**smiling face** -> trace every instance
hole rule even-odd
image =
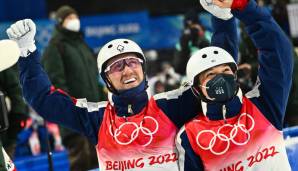
[[[204,96],[210,98],[207,93],[206,86],[208,82],[209,81],[214,78],[217,74],[229,74],[233,75],[234,74],[230,66],[226,64],[221,64],[223,65],[216,66],[209,69],[205,71],[200,74],[199,75],[199,83],[201,86],[201,90]]]
[[[141,63],[142,62],[135,53],[124,53],[126,54],[121,54],[116,56],[110,60],[108,61],[107,66],[108,70],[106,69],[105,71],[107,75],[107,80],[108,78],[116,90],[127,90],[136,87],[143,81],[144,77],[144,75]]]

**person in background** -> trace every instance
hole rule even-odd
[[[148,84],[152,95],[158,94],[164,92],[176,89],[180,87],[181,76],[175,72],[174,68],[173,68],[169,62],[163,62],[161,65],[161,71],[155,75],[155,76],[148,79]]]
[[[297,113],[298,99],[298,53],[296,50],[294,53],[294,68],[293,77],[292,75],[293,80],[291,90],[287,107],[284,126],[287,127],[298,126],[298,117]]]
[[[257,58],[258,56],[258,51],[254,45],[254,44],[249,36],[245,30],[245,25],[242,23],[240,23],[240,34],[239,53],[238,64],[237,79],[240,85],[240,87],[244,94],[251,90],[252,90],[254,83],[256,82],[257,76],[258,67],[259,67]]]
[[[211,46],[200,50],[191,57],[187,65],[187,77],[191,80],[193,90],[200,97],[200,101],[203,111],[195,118],[183,126],[177,136],[177,147],[179,151],[180,170],[190,171],[209,170],[277,170],[290,171],[291,169],[287,155],[282,131],[284,118],[292,81],[293,65],[293,51],[291,43],[286,35],[277,24],[267,10],[258,6],[254,0],[213,0],[211,5],[204,0],[200,0],[202,6],[209,12],[215,16],[219,17],[225,14],[232,16],[226,22],[231,24],[228,26],[215,25],[215,32],[214,37],[225,37],[231,40],[237,32],[235,23],[232,23],[234,16],[245,24],[245,28],[255,45],[259,51],[258,55],[259,69],[257,82],[253,90],[244,95],[236,82],[237,64],[236,65],[237,54],[227,52],[231,49],[237,49],[238,40],[229,45],[227,40],[214,39]],[[225,30],[226,32],[222,32],[219,30]],[[235,29],[227,29],[231,27]],[[231,44],[232,48],[228,48]]]
[[[9,126],[8,112],[6,106],[5,96],[4,95],[2,91],[0,89],[0,114],[1,120],[0,135],[2,135],[3,131],[6,131]],[[10,158],[7,154],[2,144],[2,140],[0,138],[0,171],[15,171],[16,169],[15,165],[14,164]]]
[[[288,5],[290,1],[288,0],[277,0],[273,2],[272,11],[272,15],[273,17],[286,34],[290,37],[290,28],[288,14],[287,7],[287,3]]]
[[[184,15],[184,19],[183,24],[184,24],[184,28],[180,37],[179,42],[176,46],[176,50],[174,58],[174,62],[173,64],[176,72],[181,75],[185,77],[186,65],[188,60],[192,53],[193,53],[199,49],[200,49],[210,45],[209,41],[206,36],[206,32],[203,26],[200,24],[197,12],[194,9],[190,10]]]
[[[61,6],[56,12],[56,17],[57,23],[52,37],[42,56],[42,63],[46,72],[47,72],[52,83],[55,88],[63,90],[70,95],[79,98],[85,98],[89,101],[96,102],[104,100],[105,96],[103,92],[103,87],[101,87],[98,80],[99,76],[96,64],[96,58],[92,51],[85,42],[82,34],[80,31],[80,20],[76,10],[69,6]],[[94,147],[85,137],[64,127],[60,127],[63,144],[69,153],[70,165],[72,171],[87,170],[97,167],[96,152]]]
[[[8,109],[9,128],[1,134],[1,138],[3,145],[4,148],[11,159],[13,159],[16,146],[17,136],[20,131],[24,129],[26,120],[28,117],[28,108],[23,98],[20,85],[19,82],[16,66],[12,67],[0,72],[0,89],[4,94],[5,98],[9,100],[6,101],[6,105]]]
[[[27,156],[37,156],[42,154],[43,153],[47,153],[49,149],[48,149],[50,146],[50,151],[54,152],[58,152],[63,151],[65,150],[62,144],[62,142],[59,129],[57,124],[49,123],[51,122],[46,122],[31,108],[29,108],[30,118],[31,119],[28,119],[26,123],[26,127],[18,134],[18,139],[15,154],[16,157],[21,158]]]

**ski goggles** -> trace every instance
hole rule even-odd
[[[109,72],[110,74],[112,73],[119,72],[123,71],[123,70],[125,67],[125,65],[131,68],[135,68],[143,63],[143,62],[140,58],[134,57],[129,57],[125,58],[122,58],[115,61],[105,68],[104,72]]]

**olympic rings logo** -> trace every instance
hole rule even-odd
[[[204,150],[209,150],[215,155],[220,155],[225,154],[228,150],[231,144],[231,142],[235,144],[236,145],[241,146],[247,144],[250,139],[250,133],[253,129],[255,125],[255,122],[252,116],[248,114],[244,113],[243,114],[242,113],[238,119],[238,120],[237,124],[232,125],[230,124],[226,124],[222,126],[218,129],[216,133],[214,131],[210,130],[206,130],[200,131],[196,137],[196,142],[199,147]],[[211,134],[212,136],[211,140],[207,146],[200,143],[200,140],[204,139],[206,137],[202,136],[204,137],[200,136],[203,134]],[[215,150],[216,141],[217,139],[227,143],[227,145],[224,149],[220,150],[219,149]],[[251,120],[251,124],[250,128],[246,128],[246,126],[242,123],[241,122],[241,118],[245,116],[247,116],[247,119]],[[234,139],[241,130],[246,136],[246,140],[241,142],[241,141]],[[223,129],[227,129],[227,128],[231,129],[229,133],[223,134],[225,133],[221,133]]]
[[[114,132],[113,134],[112,129],[112,125],[110,125],[109,131],[111,136],[115,139],[116,142],[121,145],[126,145],[130,144],[135,140],[138,138],[140,132],[150,137],[147,143],[146,143],[141,146],[147,146],[151,143],[153,139],[153,135],[158,131],[159,125],[158,123],[153,117],[149,116],[145,116],[142,121],[141,121],[139,126],[134,122],[126,122],[120,125]],[[145,119],[154,121],[155,126],[155,128],[152,132],[150,129],[143,126]],[[134,129],[131,133],[130,136],[125,133],[123,132],[125,131],[120,131],[125,129],[124,127],[128,126],[129,125],[134,127]],[[120,136],[125,138],[129,140],[128,141],[124,141],[119,139]]]

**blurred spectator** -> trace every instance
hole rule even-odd
[[[252,72],[252,68],[251,64],[245,63],[238,65],[237,78],[238,82],[240,83],[240,87],[243,92],[245,93],[249,91],[253,88],[254,84],[252,80],[251,74]]]
[[[180,74],[176,73],[173,67],[170,63],[166,62],[163,62],[161,67],[162,69],[162,71],[156,74],[157,75],[149,79],[149,86],[151,89],[151,93],[152,95],[175,89],[179,87],[180,85],[181,78]]]
[[[166,91],[166,89],[164,83],[163,83],[159,80],[157,80],[154,85],[154,94],[156,94],[161,93]]]
[[[290,2],[287,0],[276,0],[273,4],[272,15],[276,21],[283,30],[289,37],[290,35],[290,31],[288,18],[287,5]]]
[[[15,156],[20,157],[32,155],[34,156],[39,155],[42,153],[46,153],[48,148],[47,145],[48,145],[47,141],[49,141],[50,147],[50,149],[52,149],[55,151],[61,151],[65,149],[62,145],[61,137],[59,131],[58,126],[55,124],[47,122],[45,123],[43,119],[32,110],[31,110],[30,114],[31,118],[27,120],[26,124],[26,128],[18,135],[18,141]]]
[[[163,63],[162,64],[162,72],[164,76],[164,81],[166,84],[166,91],[172,90],[178,88],[180,85],[181,75],[175,72],[174,68],[170,63],[166,62],[165,62]]]
[[[28,114],[27,107],[24,100],[23,101],[21,89],[19,84],[19,80],[17,74],[16,68],[10,68],[0,72],[0,91],[2,91],[6,97],[7,101],[7,103],[6,104],[9,112],[8,114],[9,124],[9,129],[1,134],[1,139],[4,147],[8,155],[13,159],[16,145],[17,135],[23,128]]]
[[[88,101],[93,102],[98,102],[104,100],[105,98],[103,90],[99,83],[99,77],[96,63],[96,59],[92,51],[83,40],[83,36],[80,30],[80,22],[78,14],[72,7],[66,6],[62,6],[57,10],[56,15],[57,24],[51,40],[42,57],[42,63],[51,80],[52,84],[57,88],[59,88],[65,91],[72,96],[78,98],[87,98]],[[61,133],[63,141],[63,145],[65,146],[69,153],[70,164],[71,170],[75,171],[86,170],[98,167],[98,163],[94,146],[84,137],[76,133],[65,128],[61,128]]]
[[[240,35],[241,39],[239,47],[239,54],[240,52],[238,64],[239,62],[239,69],[237,73],[237,78],[243,93],[245,93],[251,90],[257,78],[258,68],[257,54],[257,50],[248,35],[244,30],[244,26],[241,22],[240,27]]]
[[[184,29],[180,38],[179,43],[176,47],[177,50],[174,61],[174,67],[177,72],[182,75],[185,75],[187,62],[193,52],[202,48],[209,46],[210,42],[206,39],[205,33],[206,33],[204,28],[199,22],[198,15],[195,10],[190,10],[185,14],[184,19]]]
[[[293,79],[291,91],[288,102],[288,104],[285,117],[285,127],[294,126],[298,126],[298,109],[297,111],[298,103],[298,57],[297,52],[295,52],[294,59],[294,66]]]
[[[146,67],[146,74],[150,77],[156,75],[160,69],[160,65],[159,58],[160,58],[158,53],[157,50],[154,50],[152,49],[144,52],[147,60],[146,62],[148,66],[149,66],[151,67]]]
[[[6,104],[4,95],[1,90],[0,93],[0,110],[1,122],[0,133],[1,133],[7,129],[9,125],[8,124],[8,120]],[[14,169],[14,165],[7,154],[6,153],[3,147],[2,142],[0,139],[0,170],[6,171],[10,171]]]

